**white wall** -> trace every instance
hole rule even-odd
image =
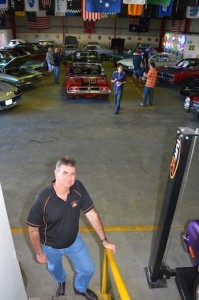
[[[0,299],[5,300],[27,300],[27,296],[25,290],[19,265],[16,255],[15,249],[12,237],[9,223],[7,213],[3,196],[1,186],[0,184],[0,241],[1,245],[0,256]]]

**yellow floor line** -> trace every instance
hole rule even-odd
[[[152,225],[130,225],[128,226],[104,226],[105,231],[108,232],[150,232],[154,231],[158,229],[158,226]],[[24,227],[12,227],[11,230],[12,233],[24,233],[28,232],[28,228]],[[90,232],[94,231],[92,227],[80,227],[80,232]],[[172,227],[177,230],[183,230],[184,228],[182,226],[174,225]]]

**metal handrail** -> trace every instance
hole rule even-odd
[[[107,294],[107,290],[108,272],[108,266],[109,264],[115,281],[115,283],[121,300],[131,300],[131,299],[128,292],[124,282],[121,275],[118,267],[114,257],[111,251],[112,250],[106,249],[104,251],[104,256],[102,274],[102,280],[101,293],[103,294]]]

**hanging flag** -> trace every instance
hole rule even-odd
[[[186,12],[186,7],[181,5],[180,6],[179,0],[174,0],[172,8],[172,12],[171,17],[172,19],[183,20],[185,18]]]
[[[35,12],[39,10],[39,1],[37,0],[25,0],[25,11],[35,11]]]
[[[120,13],[121,9],[121,0],[86,0],[86,11],[91,12],[100,12],[106,14],[111,14]]]
[[[127,4],[123,4],[122,6],[121,4],[121,11],[118,15],[118,17],[127,17],[128,15],[128,5]],[[107,13],[106,16],[108,16]]]
[[[54,0],[39,0],[39,10],[45,10],[47,15],[54,15]]]
[[[146,17],[129,17],[129,31],[132,32],[148,32],[149,30],[149,28],[150,18]]]
[[[86,33],[90,34],[95,33],[95,22],[93,21],[84,21],[84,33]]]
[[[180,0],[179,5],[187,7],[188,6],[189,6],[193,7],[198,5],[198,0]]]
[[[139,5],[129,4],[128,7],[128,15],[135,16],[141,16],[143,12],[144,6],[145,5]]]
[[[9,8],[8,4],[8,0],[0,0],[0,10],[4,11],[8,9]]]
[[[171,0],[171,1],[170,5],[159,5],[158,8],[158,17],[167,17],[171,16],[173,3],[173,0]]]
[[[2,28],[6,26],[6,17],[5,13],[0,13],[0,28]]]
[[[172,20],[170,31],[175,33],[179,33],[180,31],[181,20]]]
[[[148,2],[146,3],[157,5],[170,5],[171,0],[148,0]]]
[[[25,0],[14,0],[14,8],[15,12],[17,11],[21,11],[20,12],[25,10],[24,1]]]
[[[86,0],[82,0],[82,18],[85,20],[91,21],[91,20],[95,21],[96,20],[100,20],[102,17],[102,13],[96,12],[90,12],[86,11]]]
[[[145,4],[144,7],[142,15],[144,17],[157,18],[157,10],[158,6],[156,5],[148,4],[148,2],[146,6]]]
[[[67,16],[68,14],[68,13],[77,14],[79,14],[81,11],[81,1],[79,0],[67,0]]]
[[[54,12],[55,16],[65,16],[67,9],[67,1],[65,0],[55,0],[55,10]]]
[[[36,12],[30,11],[26,11],[26,14],[28,22],[36,22]]]
[[[146,0],[123,0],[123,4],[131,4],[144,5],[146,2]]]
[[[28,19],[27,23],[27,27],[30,29],[49,29],[50,27],[50,25],[49,16],[44,16],[46,17],[36,17],[35,21],[29,21]]]
[[[186,18],[194,19],[199,18],[199,6],[192,7],[188,6],[186,10]]]

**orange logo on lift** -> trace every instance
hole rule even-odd
[[[176,145],[174,150],[174,154],[173,154],[170,166],[170,178],[172,179],[174,178],[177,171],[177,170],[179,163],[181,151],[181,140],[179,137],[176,142]]]

